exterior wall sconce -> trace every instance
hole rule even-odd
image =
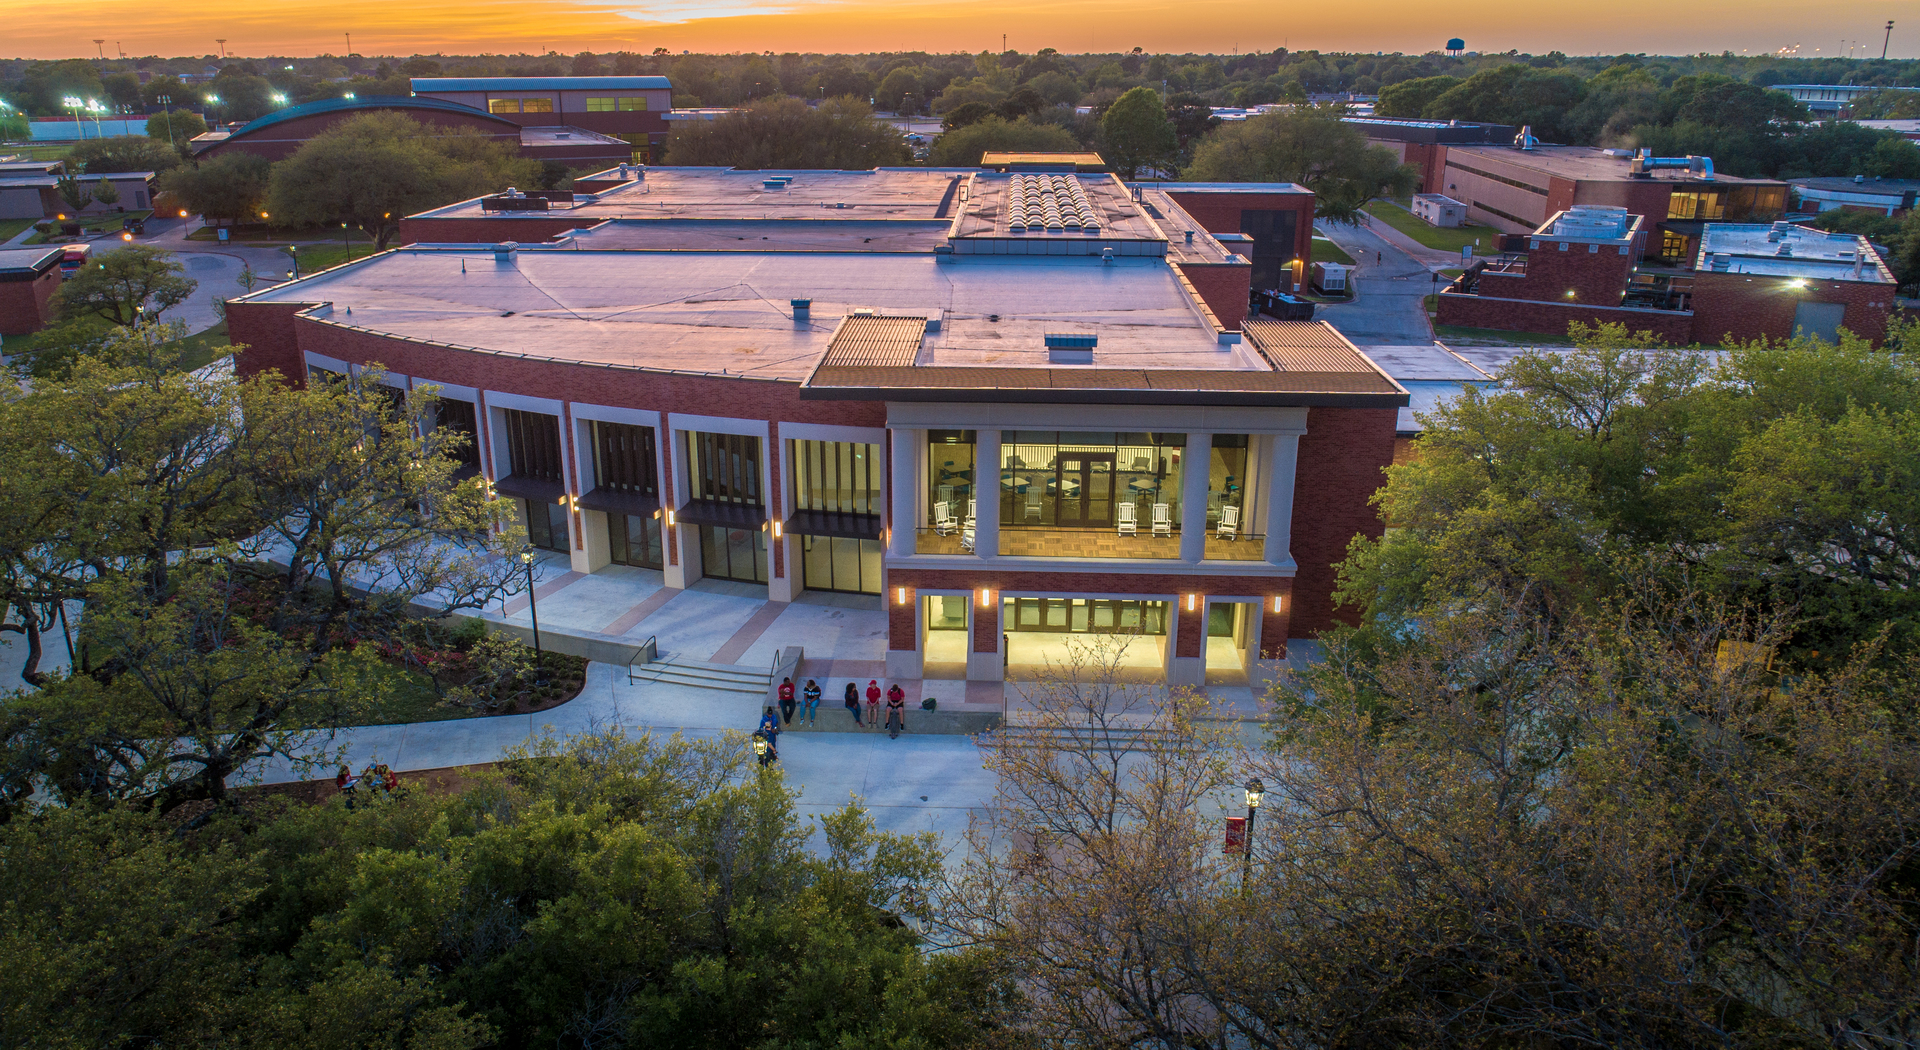
[[[1283,596],[1279,595],[1274,595],[1272,602],[1272,611],[1277,614],[1283,611]]]
[[[1192,612],[1197,611],[1197,604],[1198,596],[1194,593],[1190,593],[1187,597],[1186,607],[1188,612]]]
[[[907,604],[907,588],[900,587],[896,589],[896,604],[903,606]]]
[[[782,523],[776,521],[771,523],[771,530],[772,536],[776,541],[782,537]]]
[[[671,510],[666,510],[666,523],[669,528],[675,525],[675,512]]]
[[[992,592],[991,588],[981,588],[979,592],[979,607],[983,609],[991,608]]]

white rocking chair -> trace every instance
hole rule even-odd
[[[959,526],[959,522],[952,517],[949,503],[943,501],[935,504],[933,514],[933,527],[936,535],[945,536],[956,530]]]
[[[1217,537],[1230,540],[1237,539],[1237,533],[1239,524],[1240,508],[1232,505],[1224,505],[1222,509],[1216,532]]]
[[[1043,513],[1041,502],[1041,495],[1037,488],[1032,488],[1026,494],[1024,509],[1024,519],[1037,521],[1042,519]]]
[[[1152,519],[1151,534],[1155,536],[1171,536],[1171,526],[1170,505],[1165,503],[1155,503],[1152,509]]]
[[[961,545],[963,550],[969,552],[975,552],[976,532],[973,520],[969,519],[964,526],[961,533]]]
[[[1117,506],[1118,519],[1116,524],[1117,534],[1121,536],[1137,536],[1137,508],[1135,504],[1129,503],[1122,503]]]

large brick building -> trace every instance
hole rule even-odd
[[[21,335],[40,331],[50,320],[49,300],[61,281],[60,263],[65,251],[64,246],[42,246],[0,249],[0,335]]]
[[[597,76],[593,77],[525,77],[415,78],[411,83],[415,97],[436,99],[468,106],[527,128],[565,127],[625,141],[632,149],[631,160],[643,163],[660,158],[668,128],[666,116],[672,109],[673,84],[665,76]]]
[[[327,99],[276,110],[236,128],[214,130],[195,137],[192,144],[196,159],[208,159],[232,152],[248,152],[276,162],[290,156],[313,137],[358,114],[370,112],[398,112],[423,125],[428,136],[458,130],[480,135],[517,151],[521,156],[586,168],[632,161],[636,151],[627,140],[553,120],[532,124],[458,102],[427,96],[371,96]]]
[[[1177,202],[1178,188],[1134,190],[1110,175],[915,171],[773,173],[670,169],[606,174],[593,201],[563,201],[572,217],[468,205],[410,218],[407,236],[465,243],[415,244],[231,301],[227,312],[244,374],[276,369],[293,382],[380,365],[398,390],[439,389],[440,422],[475,439],[472,469],[508,498],[534,544],[566,552],[581,574],[620,564],[659,574],[668,588],[710,577],[762,588],[779,602],[806,590],[854,592],[889,610],[888,675],[1001,680],[1006,666],[1088,634],[1132,634],[1126,662],[1162,681],[1198,684],[1218,660],[1249,670],[1335,622],[1333,567],[1354,536],[1382,533],[1369,499],[1389,462],[1406,390],[1326,324],[1244,318],[1252,269]],[[653,205],[614,217],[603,213],[623,198]],[[1225,223],[1224,190],[1205,195]]]
[[[1651,331],[1672,344],[1717,344],[1727,339],[1788,338],[1803,332],[1834,340],[1842,327],[1876,343],[1884,336],[1896,289],[1891,272],[1866,238],[1777,222],[1770,224],[1704,223],[1697,238],[1701,248],[1691,267],[1664,267],[1640,264],[1648,220],[1619,208],[1583,206],[1557,213],[1499,257],[1477,261],[1438,297],[1438,324],[1530,332],[1564,332],[1569,322],[1625,324],[1632,331]]]

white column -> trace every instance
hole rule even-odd
[[[581,509],[580,518],[582,531],[581,544],[574,546],[571,552],[571,567],[574,572],[592,573],[611,564],[611,547],[607,512]]]
[[[1204,559],[1207,524],[1206,512],[1211,464],[1211,432],[1189,432],[1183,466],[1181,524],[1181,561],[1196,564]]]
[[[918,508],[918,495],[921,487],[917,481],[922,456],[919,450],[922,431],[897,428],[890,430],[891,468],[889,472],[889,498],[892,518],[891,525],[890,554],[902,557],[915,554],[917,530],[924,526]]]
[[[999,430],[976,430],[974,483],[976,506],[976,553],[979,557],[991,558],[998,556],[999,503],[1001,491],[1000,478],[1002,467],[1001,434]]]
[[[672,466],[672,485],[662,491],[662,503],[665,513],[675,512],[685,501],[690,490],[685,449],[685,432],[675,428],[667,427],[658,445],[665,464]],[[663,572],[665,587],[684,588],[701,578],[697,526],[676,522],[674,544],[679,562],[666,564]]]
[[[1293,514],[1299,434],[1284,434],[1272,436],[1272,451],[1269,459],[1266,534],[1264,552],[1265,560],[1283,568],[1292,569],[1296,567],[1290,552],[1290,533]]]

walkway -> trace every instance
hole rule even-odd
[[[1356,344],[1411,345],[1432,343],[1433,336],[1423,299],[1437,290],[1431,275],[1437,270],[1381,235],[1382,230],[1398,235],[1382,222],[1365,226],[1327,225],[1316,229],[1352,256],[1358,265],[1350,276],[1355,292],[1354,302],[1319,306],[1314,317],[1327,321]]]

